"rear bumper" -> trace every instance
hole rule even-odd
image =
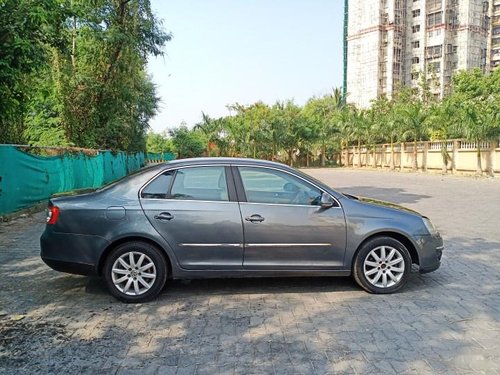
[[[42,260],[51,268],[57,271],[74,274],[85,275],[95,275],[96,273],[95,266],[81,263],[68,262],[46,258],[42,256]]]
[[[436,235],[432,235],[422,236],[418,237],[417,242],[420,246],[419,253],[419,273],[428,273],[436,270],[440,267],[441,263],[442,253],[444,248],[443,243],[442,237],[438,234]]]
[[[94,275],[98,273],[97,266],[102,253],[109,243],[106,239],[96,236],[73,234],[53,232],[48,226],[40,238],[40,243],[41,251],[40,255],[42,259],[48,266],[57,271],[85,275]]]

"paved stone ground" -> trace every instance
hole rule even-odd
[[[108,296],[101,279],[68,275],[50,270],[40,261],[38,239],[44,227],[44,213],[37,214],[0,225],[0,374],[50,373],[157,374],[301,374],[362,373],[378,374],[473,373],[500,374],[500,223],[500,181],[418,174],[344,170],[332,170],[309,170],[311,174],[347,192],[393,201],[421,211],[431,217],[443,233],[446,247],[441,270],[425,275],[412,273],[409,285],[399,294],[384,296],[371,295],[360,290],[350,278],[259,279],[247,280],[212,280],[169,283],[164,293],[155,302],[139,305],[123,305]]]

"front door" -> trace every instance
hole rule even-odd
[[[238,204],[235,199],[230,199],[228,184],[233,184],[232,180],[228,181],[225,166],[207,166],[205,167],[188,167],[166,172],[159,176],[145,187],[141,193],[141,204],[149,221],[168,243],[174,252],[179,263],[184,269],[241,269],[243,257],[243,232]]]
[[[312,184],[299,177],[287,172],[271,168],[259,167],[238,167],[240,189],[244,190],[244,199],[240,198],[240,207],[244,230],[244,257],[243,266],[247,269],[329,269],[342,268],[346,242],[346,230],[343,210],[339,205],[324,209],[320,205],[322,191]]]

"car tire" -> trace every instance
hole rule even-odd
[[[379,294],[388,294],[393,293],[401,289],[408,280],[411,270],[412,263],[410,254],[407,248],[399,241],[391,237],[381,236],[369,240],[361,246],[355,257],[353,267],[353,276],[357,283],[365,290],[370,293]]]
[[[149,243],[134,241],[122,244],[113,249],[106,259],[104,266],[104,278],[109,291],[114,297],[123,302],[128,303],[138,303],[148,301],[156,297],[160,293],[164,286],[167,278],[167,266],[166,261],[159,249]]]

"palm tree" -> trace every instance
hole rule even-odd
[[[379,135],[379,123],[376,118],[377,114],[373,105],[367,112],[366,116],[367,124],[365,130],[365,134],[366,146],[371,148],[372,156],[372,168],[376,168],[376,142]],[[367,160],[367,166],[368,164],[368,158]]]
[[[339,88],[333,90],[333,93],[319,98],[313,98],[309,100],[303,109],[305,119],[311,128],[317,129],[317,138],[320,151],[321,166],[325,167],[326,161],[327,147],[332,144],[332,137],[339,132],[337,125],[340,113],[344,105],[342,99],[342,94]]]
[[[206,147],[205,152],[206,156],[210,156],[211,145],[217,141],[218,135],[220,129],[218,129],[219,124],[216,120],[212,119],[206,114],[202,111],[202,122],[195,125],[193,129],[201,131],[205,135],[206,141]]]
[[[481,175],[483,171],[482,165],[481,148],[481,142],[491,140],[499,134],[500,132],[499,118],[498,111],[488,107],[486,104],[479,99],[475,100],[462,100],[461,105],[460,116],[462,120],[460,125],[465,138],[476,143],[476,174]],[[494,171],[488,170],[489,174],[492,175]]]
[[[369,125],[366,119],[366,111],[355,108],[357,107],[352,107],[351,113],[352,129],[351,136],[355,139],[357,143],[358,157],[358,161],[357,166],[361,168],[361,145],[366,139],[367,130]]]
[[[288,159],[290,166],[293,166],[293,157],[294,151],[301,148],[305,151],[307,150],[307,142],[311,136],[310,129],[304,118],[301,108],[291,101],[287,101],[286,103],[282,103],[282,119],[284,126],[284,131],[281,138],[281,145],[286,151],[288,155]]]
[[[449,139],[455,124],[455,110],[454,106],[447,98],[440,103],[433,105],[430,111],[429,122],[429,127],[431,131],[431,139],[441,139],[442,173],[446,174],[448,170],[448,163],[451,159],[447,149],[447,139]]]
[[[349,147],[352,137],[353,125],[351,121],[350,114],[352,106],[345,106],[341,112],[338,121],[341,150],[345,150],[345,166],[349,167]]]
[[[388,137],[390,144],[390,170],[395,170],[395,152],[394,148],[395,142],[401,141],[400,140],[404,131],[404,124],[401,117],[398,112],[393,110],[388,114],[387,120],[384,124],[383,128],[384,134]]]
[[[491,140],[498,136],[500,132],[500,111],[498,110],[500,99],[500,70],[496,70],[490,74],[484,75],[478,68],[473,70],[460,72],[453,79],[453,92],[450,99],[454,104],[458,127],[465,138],[476,143],[476,153],[477,157],[476,170],[476,174],[482,174],[481,155],[481,142]],[[493,175],[490,164],[488,174]]]
[[[405,130],[402,137],[413,140],[413,163],[412,170],[415,171],[418,169],[417,152],[417,142],[423,140],[427,133],[427,124],[429,116],[429,112],[420,99],[415,98],[412,102],[403,105],[400,112],[403,117],[403,122],[405,125]]]
[[[367,143],[372,146],[373,167],[376,167],[376,143],[384,139],[389,130],[388,123],[390,119],[389,113],[390,115],[393,103],[387,99],[388,98],[384,95],[371,102],[373,103],[368,111],[368,119],[370,123],[367,134]],[[392,144],[392,152],[393,150],[393,141]]]

